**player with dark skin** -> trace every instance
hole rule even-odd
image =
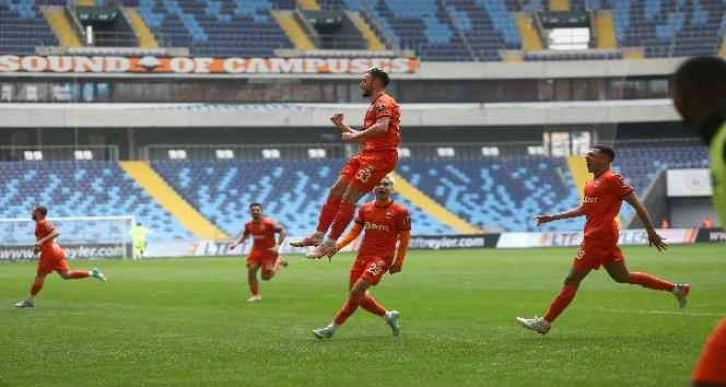
[[[598,145],[589,151],[585,158],[588,170],[595,178],[586,184],[583,201],[577,208],[556,215],[540,215],[535,218],[538,225],[558,220],[586,216],[587,220],[584,231],[584,240],[573,262],[571,270],[566,277],[560,294],[555,298],[545,316],[530,318],[517,317],[517,322],[525,328],[544,334],[548,333],[555,319],[564,311],[574,298],[580,284],[591,271],[603,266],[613,280],[619,283],[636,284],[651,289],[671,292],[677,299],[680,307],[685,307],[690,289],[689,284],[676,284],[646,273],[629,271],[626,266],[624,256],[617,245],[618,237],[618,229],[615,219],[620,210],[621,202],[625,201],[635,209],[638,216],[645,226],[650,246],[654,247],[660,251],[666,250],[667,246],[663,239],[656,231],[647,211],[630,186],[624,183],[620,176],[612,172],[611,165],[616,153],[609,147]]]

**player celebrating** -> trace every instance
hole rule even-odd
[[[348,299],[334,318],[333,322],[322,328],[313,330],[313,334],[320,339],[332,337],[336,329],[360,306],[370,312],[383,318],[390,327],[394,336],[398,336],[400,329],[398,321],[400,313],[394,310],[388,311],[367,291],[372,286],[376,286],[386,272],[393,274],[400,272],[403,266],[410,236],[411,223],[408,211],[402,206],[393,202],[391,197],[393,181],[390,177],[384,177],[375,188],[375,200],[365,204],[361,207],[354,225],[350,232],[337,243],[336,250],[341,249],[353,241],[364,231],[364,236],[356,259],[351,270],[349,282],[350,294]],[[396,243],[399,247],[396,253]]]
[[[586,184],[582,203],[578,208],[555,215],[540,215],[536,217],[538,225],[562,219],[586,216],[586,222],[583,243],[574,259],[571,271],[564,281],[564,286],[543,318],[516,318],[521,326],[546,335],[555,320],[564,310],[574,298],[580,283],[594,269],[604,266],[611,278],[619,283],[636,284],[651,289],[671,292],[677,298],[680,308],[685,307],[690,289],[689,284],[675,284],[643,272],[629,272],[625,264],[623,255],[617,244],[619,231],[615,219],[619,212],[623,200],[632,206],[646,228],[650,246],[655,246],[660,252],[668,247],[656,232],[648,213],[630,186],[624,183],[622,177],[612,172],[611,165],[616,153],[609,147],[597,145],[586,155],[587,170],[594,175],[594,179]]]
[[[279,226],[275,221],[263,215],[261,203],[251,203],[249,209],[252,220],[245,224],[244,231],[237,241],[230,245],[230,250],[234,249],[245,242],[250,235],[253,237],[253,245],[250,253],[247,258],[248,278],[248,283],[251,295],[247,302],[257,302],[262,300],[261,296],[259,292],[259,284],[257,278],[257,272],[262,268],[261,278],[265,281],[271,280],[281,266],[287,266],[287,262],[279,254],[279,248],[286,237],[286,233],[283,227]],[[278,240],[275,242],[275,234],[278,234]]]
[[[15,306],[21,308],[34,307],[35,298],[42,288],[44,284],[46,276],[55,271],[65,280],[76,279],[80,279],[92,277],[105,282],[107,277],[97,268],[90,270],[78,270],[70,271],[66,258],[66,254],[56,241],[56,239],[60,234],[53,224],[46,219],[48,209],[42,206],[36,206],[31,212],[31,217],[36,223],[35,233],[36,241],[34,249],[36,253],[40,252],[40,256],[35,279],[30,290],[30,295],[26,299],[15,304]]]
[[[364,97],[370,98],[371,103],[366,113],[362,130],[357,131],[345,124],[343,114],[336,114],[330,119],[341,132],[343,141],[360,143],[363,147],[362,151],[350,159],[340,173],[338,180],[330,190],[326,204],[322,207],[316,232],[310,236],[291,244],[296,247],[317,246],[308,256],[312,258],[318,258],[335,253],[336,242],[345,230],[353,218],[356,204],[363,196],[374,188],[379,180],[395,169],[398,158],[397,148],[400,143],[400,110],[396,101],[386,93],[385,89],[389,82],[389,75],[380,68],[373,68],[365,72],[360,84]],[[330,227],[330,232],[325,240],[324,237]]]

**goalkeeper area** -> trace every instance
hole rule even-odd
[[[526,385],[531,386],[661,386],[686,385],[706,337],[726,309],[723,247],[718,245],[674,246],[663,254],[644,247],[624,247],[629,266],[695,285],[687,308],[680,310],[672,295],[614,283],[603,270],[593,273],[582,285],[576,301],[560,318],[551,332],[543,337],[516,326],[514,316],[541,313],[559,289],[576,249],[567,249],[411,251],[403,272],[386,278],[372,291],[386,306],[401,311],[402,336],[393,338],[384,322],[363,311],[357,313],[328,341],[315,340],[310,331],[329,322],[346,297],[351,254],[336,256],[331,263],[289,256],[290,266],[262,286],[263,302],[248,305],[244,258],[189,258],[139,261],[111,260],[100,262],[110,281],[102,285],[88,281],[69,285],[52,275],[33,309],[12,309],[11,304],[23,295],[36,266],[34,262],[0,262],[0,348],[0,385],[15,386],[167,386],[302,386],[484,386]],[[84,267],[85,261],[71,261],[71,267]]]

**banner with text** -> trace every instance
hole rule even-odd
[[[372,67],[379,67],[393,74],[418,72],[419,62],[416,58],[246,58],[170,57],[76,56],[22,56],[6,55],[0,57],[0,72],[50,73],[113,73],[156,74],[354,74],[361,73]]]
[[[131,256],[131,244],[65,244],[62,247],[66,254],[67,259],[119,259]],[[15,261],[16,260],[33,260],[38,259],[38,255],[34,251],[34,246],[9,246],[0,246],[0,261],[7,260]]]
[[[726,242],[726,231],[722,228],[712,228],[708,229],[703,228],[699,229],[696,242],[717,243],[721,243]]]
[[[528,233],[503,233],[498,241],[497,248],[529,248],[562,246],[566,247],[579,246],[583,241],[583,232],[550,232]],[[697,229],[690,228],[686,229],[666,229],[658,230],[658,233],[665,238],[667,243],[672,244],[692,244],[696,241],[696,237],[698,233]],[[621,245],[647,245],[648,241],[647,232],[643,229],[630,229],[626,230],[621,230],[618,243]]]

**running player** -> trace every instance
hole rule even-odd
[[[291,244],[296,247],[317,246],[308,256],[314,259],[335,254],[336,241],[340,237],[354,217],[356,204],[363,196],[374,188],[379,180],[395,169],[398,159],[398,147],[400,143],[400,110],[396,101],[386,93],[385,89],[389,82],[389,75],[380,68],[373,68],[364,73],[360,85],[364,97],[370,98],[371,103],[366,113],[362,130],[358,131],[345,124],[343,114],[335,114],[330,120],[341,132],[343,141],[362,144],[362,151],[350,159],[341,171],[338,179],[329,192],[326,204],[322,207],[316,232],[301,240]],[[330,228],[329,236],[324,237]]]
[[[337,243],[336,250],[341,249],[353,241],[364,231],[364,236],[356,259],[350,272],[349,284],[350,290],[349,297],[330,324],[322,328],[313,330],[313,334],[320,339],[332,337],[336,329],[360,306],[372,313],[383,318],[390,327],[394,336],[399,336],[399,312],[392,310],[388,311],[367,291],[371,287],[377,285],[386,272],[393,274],[400,272],[404,263],[410,236],[411,223],[409,212],[402,206],[394,202],[391,197],[393,181],[390,177],[384,177],[375,188],[375,200],[365,204],[361,207],[354,225],[350,232]]]
[[[260,268],[262,269],[261,278],[265,281],[271,280],[281,266],[287,266],[286,260],[279,255],[279,248],[284,241],[286,234],[284,228],[280,226],[273,220],[263,215],[261,203],[251,203],[249,209],[252,220],[245,224],[244,231],[237,241],[230,245],[230,250],[232,250],[246,241],[248,237],[252,236],[253,244],[250,254],[247,258],[248,278],[248,283],[251,295],[247,302],[257,302],[262,300],[259,290],[259,284],[257,278],[257,274]],[[278,240],[275,242],[275,234],[278,234]]]
[[[594,179],[586,183],[584,199],[578,208],[555,215],[540,215],[536,217],[537,225],[543,224],[557,220],[585,216],[586,220],[583,243],[578,251],[569,274],[565,279],[564,286],[544,317],[526,318],[517,317],[518,324],[542,334],[546,334],[555,320],[573,300],[580,284],[592,270],[604,266],[611,278],[619,283],[636,284],[651,289],[671,292],[677,298],[680,308],[685,307],[690,289],[689,284],[676,284],[642,272],[629,272],[625,264],[623,255],[617,244],[619,235],[618,226],[615,219],[624,200],[633,207],[647,230],[649,245],[656,247],[660,252],[668,247],[661,237],[657,234],[647,211],[634,192],[633,188],[623,182],[622,177],[612,172],[611,165],[616,153],[610,147],[597,145],[586,155],[587,170],[594,175]]]
[[[46,218],[48,211],[46,207],[38,206],[32,209],[31,214],[32,219],[36,222],[35,234],[36,240],[34,249],[36,253],[40,253],[40,256],[35,279],[31,288],[29,296],[26,299],[15,304],[15,306],[21,308],[34,307],[35,298],[42,288],[46,277],[54,271],[58,273],[63,280],[78,279],[92,277],[105,282],[107,277],[97,268],[90,270],[69,270],[69,266],[66,259],[66,255],[55,239],[61,234],[50,221]]]
[[[673,101],[684,122],[696,129],[705,142],[711,147],[710,156],[714,196],[713,194],[714,206],[720,216],[721,224],[726,224],[726,63],[724,59],[713,56],[692,58],[686,61],[680,66],[673,76]],[[726,386],[726,318],[723,318],[717,325],[707,342],[693,373],[692,380],[694,386]]]

